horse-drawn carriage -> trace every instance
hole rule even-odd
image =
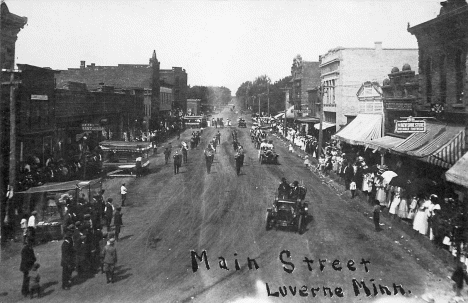
[[[273,228],[277,230],[280,228],[293,228],[294,231],[301,234],[306,230],[307,222],[309,218],[308,207],[309,202],[304,201],[307,190],[305,187],[299,187],[299,191],[300,193],[297,199],[289,197],[281,196],[276,195],[272,207],[267,208],[266,221],[266,229],[267,231]]]

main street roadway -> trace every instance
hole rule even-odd
[[[381,302],[417,302],[423,293],[447,297],[450,293],[448,271],[441,262],[405,236],[401,236],[397,229],[389,229],[387,224],[382,232],[375,232],[370,214],[364,214],[369,208],[324,184],[318,176],[303,167],[301,159],[295,154],[289,153],[285,143],[275,136],[271,136],[280,155],[279,165],[260,164],[257,160],[257,151],[250,141],[249,128],[238,129],[235,122],[233,127],[204,129],[201,147],[189,151],[189,162],[181,168],[180,174],[174,176],[172,163],[165,165],[161,151],[151,160],[152,171],[149,175],[127,182],[129,190],[128,206],[123,209],[124,226],[121,241],[116,244],[119,255],[116,284],[106,284],[104,275],[99,274],[67,291],[61,290],[60,242],[41,245],[35,248],[41,262],[42,283],[47,284],[46,296],[38,301],[47,302],[335,302],[365,302],[385,300]],[[286,177],[289,182],[296,180],[303,183],[308,189],[306,200],[310,201],[311,218],[303,235],[287,230],[265,230],[266,208],[271,206],[275,191],[282,177]],[[218,130],[221,134],[221,145],[217,150],[211,174],[207,174],[202,150]],[[239,140],[246,150],[245,164],[240,176],[236,176],[231,134],[232,129],[237,129]],[[21,274],[18,270],[19,258],[14,258],[3,265],[12,276],[16,284],[21,283]],[[118,194],[119,180],[109,180],[107,194],[119,201]],[[192,251],[200,255],[205,251],[210,268],[195,258],[198,270],[194,273]],[[238,116],[227,108],[217,116],[236,121]],[[10,291],[0,301],[21,300],[21,296]],[[353,285],[353,279],[369,288],[370,296],[356,284],[358,296]],[[402,287],[406,296],[394,295],[394,284]],[[379,285],[388,286],[392,295],[381,295]],[[258,269],[248,267],[248,258],[255,259]],[[180,140],[188,140],[192,131],[186,129]],[[225,259],[228,270],[220,268],[220,257]],[[278,288],[286,285],[287,294],[277,294]],[[375,296],[373,284],[377,287],[378,295]],[[178,145],[179,141],[173,140],[172,146]],[[240,269],[236,270],[236,259]],[[305,258],[314,262],[304,262]]]

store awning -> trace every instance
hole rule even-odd
[[[445,174],[446,180],[453,183],[466,187],[468,187],[468,153],[465,153]]]
[[[274,116],[275,119],[282,118],[284,117],[284,112],[282,113],[280,113]]]
[[[365,142],[371,140],[376,139],[381,137],[382,129],[382,116],[378,114],[358,114],[354,120],[347,125],[333,137],[337,139],[354,145],[365,145]]]
[[[296,121],[300,123],[315,123],[319,122],[319,118],[311,117],[303,117],[299,118],[296,118]]]
[[[335,127],[335,124],[333,123],[326,122],[322,122],[322,129],[326,129],[331,127]],[[314,124],[315,129],[319,130],[320,128],[320,123],[315,123],[317,124]]]
[[[118,151],[137,152],[149,150],[152,146],[151,142],[142,142],[136,141],[138,142],[118,141],[107,141],[107,140],[99,143],[100,146],[102,150],[113,150]]]
[[[400,144],[405,140],[404,138],[400,138],[389,136],[383,136],[385,137],[378,138],[371,140],[365,141],[364,144],[367,148],[369,148],[380,151],[383,150],[388,150]]]
[[[454,126],[427,121],[426,124],[426,132],[422,133],[415,133],[411,135],[400,144],[391,149],[392,152],[409,155],[423,161],[446,168],[449,168],[457,162],[462,156],[462,150],[465,144],[465,126]]]
[[[54,182],[48,183],[44,185],[30,188],[29,189],[25,191],[19,192],[17,193],[28,193],[28,194],[44,192],[62,192],[76,189],[80,180],[74,180],[76,181],[60,182]]]

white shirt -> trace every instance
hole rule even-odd
[[[136,162],[139,162],[137,161],[141,162],[142,161],[142,157],[141,156],[136,158]]]
[[[127,194],[127,190],[125,186],[122,185],[121,188],[121,194]]]
[[[28,222],[28,227],[31,227],[36,228],[36,220],[35,216],[30,216]]]

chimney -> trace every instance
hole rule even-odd
[[[80,61],[80,69],[85,69],[85,61]]]
[[[377,51],[381,51],[382,49],[382,42],[375,42],[375,50]]]
[[[91,67],[94,68],[95,67],[95,63],[91,63]]]

